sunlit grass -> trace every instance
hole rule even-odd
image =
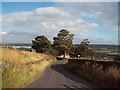
[[[29,62],[38,60],[43,58],[47,55],[43,54],[40,54],[33,52],[32,53],[27,51],[18,51],[17,49],[13,49],[4,47],[2,49],[2,58],[3,62],[1,63],[5,64],[9,63],[18,64],[24,64]]]
[[[3,67],[2,74],[2,87],[5,88],[20,88],[24,87],[37,78],[50,64],[56,61],[57,60],[53,57],[48,55],[35,53],[35,52],[19,51],[18,50],[4,47],[0,48],[2,49],[2,57],[3,65],[13,64],[5,67]],[[47,60],[43,60],[39,62],[26,65],[26,63],[32,62],[43,59],[45,56],[49,59]]]

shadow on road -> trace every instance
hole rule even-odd
[[[66,77],[66,78],[71,80],[77,83],[82,84],[80,85],[84,88],[99,88],[97,86],[92,84],[89,82],[88,82],[81,78],[72,73],[68,70],[64,68],[64,64],[55,64],[51,66],[52,69],[57,72],[60,73]],[[77,89],[78,88],[80,87],[75,86],[71,86]],[[66,87],[68,88],[67,85]]]
[[[69,71],[64,68],[64,64],[54,64],[56,65],[52,65],[51,68],[55,71],[62,74],[63,75],[67,78],[77,83],[81,83],[86,84],[86,82],[75,75],[73,74]]]

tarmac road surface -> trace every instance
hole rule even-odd
[[[41,75],[40,76],[40,77],[27,86],[25,87],[28,88],[66,88],[70,89],[77,88],[96,88],[96,86],[92,84],[77,76],[73,74],[69,71],[65,69],[64,69],[63,65],[68,61],[66,60],[58,60],[57,62],[53,64],[45,70],[43,74]]]

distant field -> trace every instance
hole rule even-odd
[[[7,47],[1,47],[0,50],[2,50],[2,60],[0,60],[4,63],[2,63],[3,67],[2,74],[2,87],[5,88],[18,88],[23,87],[28,84],[32,81],[36,79],[45,69],[47,67],[52,63],[56,61],[57,60],[53,57],[48,55],[35,53],[36,52],[20,51],[19,50]]]
[[[12,46],[10,47],[17,48],[25,48],[28,49],[26,48],[31,49],[31,46]]]
[[[102,48],[98,49],[93,49],[95,53],[96,52],[104,53],[111,54],[118,54],[118,49],[114,49],[113,47],[113,49],[109,48]]]
[[[109,46],[107,47],[108,46],[101,48],[99,48],[95,47],[97,48],[92,48],[92,49],[94,52],[94,56],[100,58],[106,58],[104,57],[111,59],[109,58],[114,59],[115,56],[119,54],[117,46],[115,49],[114,47],[112,48],[113,47],[109,48]]]
[[[93,53],[93,57],[100,58],[105,58],[103,57],[112,58],[113,60],[114,56],[116,56],[118,54],[120,54],[120,52],[118,48],[118,45],[106,45],[102,44],[104,45],[98,44],[91,44],[90,43],[89,48],[92,49]],[[78,46],[78,44],[75,44],[75,46]]]
[[[18,50],[27,51],[31,51],[31,49],[32,51],[31,46],[9,46]]]

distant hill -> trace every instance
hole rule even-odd
[[[99,48],[99,49],[103,48],[114,49],[118,49],[118,45],[96,45],[98,44],[94,45],[95,44],[91,45],[90,46],[90,47],[95,49]]]
[[[120,46],[116,45],[112,45],[98,44],[90,44],[90,46],[89,44],[90,48],[95,49],[101,49],[105,48],[110,49],[118,50],[118,46],[119,48]],[[13,46],[32,46],[32,43],[13,43],[9,44],[4,44],[2,45]],[[75,44],[73,45],[78,46],[80,44]]]
[[[31,46],[33,44],[31,43],[11,43],[9,44],[3,44],[1,45],[13,46]]]
[[[93,49],[101,49],[105,48],[110,49],[117,49],[118,51],[118,45],[111,45],[99,44],[90,44],[89,47]],[[75,46],[78,46],[78,44],[75,44]]]

